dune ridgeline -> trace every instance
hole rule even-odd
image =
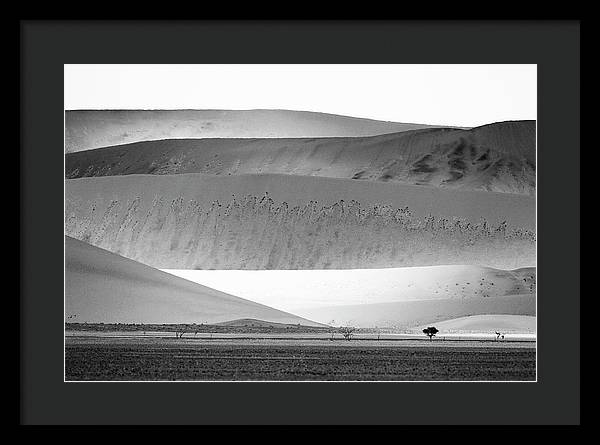
[[[313,138],[371,136],[417,129],[432,128],[440,126],[406,123],[399,123],[313,112],[286,110],[258,110],[72,110],[65,113],[65,153],[136,142],[161,139],[204,138]]]

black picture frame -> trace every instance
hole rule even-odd
[[[22,424],[578,424],[580,420],[580,27],[579,21],[359,21],[199,21],[195,22],[121,21],[21,21],[20,28],[20,420]],[[538,65],[538,295],[538,383],[184,383],[63,383],[64,176],[63,65],[69,63],[534,63]]]

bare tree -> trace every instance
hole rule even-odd
[[[188,332],[188,326],[186,325],[184,325],[179,328],[178,326],[176,329],[175,334],[177,338],[182,338],[184,334]]]
[[[347,341],[350,341],[356,330],[356,329],[357,328],[348,326],[346,327],[340,327],[340,332]]]

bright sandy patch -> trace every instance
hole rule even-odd
[[[532,334],[536,332],[536,316],[496,314],[487,314],[485,315],[479,315],[462,317],[437,323],[435,327],[442,333],[466,333],[492,331],[502,332],[502,334],[511,333],[527,333]],[[426,326],[420,326],[421,330]]]
[[[452,300],[470,298],[488,300],[499,296],[530,293],[531,286],[535,284],[535,269],[531,268],[509,271],[473,266],[432,266],[420,267],[377,269],[313,270],[265,270],[261,271],[231,270],[180,270],[164,269],[164,271],[197,283],[228,293],[286,311],[293,311],[305,308],[321,308],[336,306],[389,303],[422,300]]]

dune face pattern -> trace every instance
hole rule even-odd
[[[535,121],[516,121],[496,123],[467,130],[447,128],[405,131],[398,133],[367,137],[276,139],[191,139],[150,141],[66,154],[66,177],[70,179],[85,177],[139,174],[167,175],[187,173],[201,173],[221,176],[270,173],[300,176],[316,176],[367,181],[389,182],[465,190],[479,190],[530,195],[535,194]]]
[[[134,142],[161,139],[190,138],[287,138],[353,136],[370,136],[416,129],[436,127],[431,125],[389,122],[314,112],[283,110],[69,110],[65,116],[65,149],[66,153]]]
[[[231,198],[223,203],[207,199],[207,190],[228,188],[229,180],[215,178],[193,175],[180,175],[159,178],[145,177],[98,178],[69,181],[67,186],[65,231],[68,235],[151,266],[166,269],[333,269],[395,267],[447,264],[470,264],[508,269],[530,266],[535,260],[535,233],[526,227],[534,222],[517,210],[514,221],[501,220],[495,212],[505,216],[516,209],[520,199],[527,208],[528,197],[516,196],[506,203],[506,213],[499,206],[508,198],[503,194],[483,194],[483,210],[466,217],[456,212],[452,218],[444,214],[444,202],[455,210],[460,202],[442,196],[437,215],[424,212],[420,206],[422,194],[433,192],[416,187],[392,190],[398,197],[403,190],[420,212],[415,214],[411,206],[397,207],[369,202],[324,200],[327,205],[304,198],[291,183],[298,199],[292,206],[285,201],[276,202],[268,195],[248,195],[241,199]],[[469,209],[477,208],[473,197],[460,193]],[[339,181],[321,179],[329,193]],[[237,177],[235,190],[243,189]],[[352,196],[352,188],[341,187]],[[345,181],[356,187],[362,187],[353,181]],[[199,194],[188,194],[195,189]]]
[[[76,315],[77,322],[162,323],[166,321],[172,323],[215,323],[242,318],[254,318],[279,323],[289,323],[313,326],[318,324],[279,310],[240,298],[182,279],[66,236],[65,239],[65,309],[67,315]]]

